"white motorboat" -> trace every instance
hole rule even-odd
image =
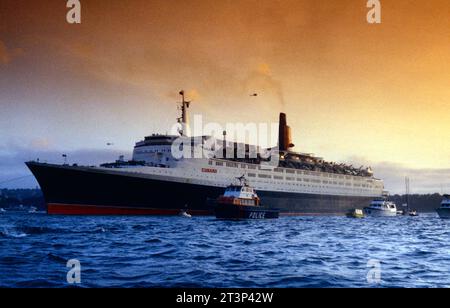
[[[188,214],[186,210],[181,210],[179,214],[179,216],[187,218],[191,218],[193,216],[191,215],[189,213]]]
[[[441,218],[446,219],[450,219],[450,195],[444,195],[444,198],[442,202],[441,203],[441,207],[436,210],[440,217]]]
[[[383,199],[379,198],[381,199],[376,199],[372,201],[369,207],[364,208],[364,211],[366,215],[373,216],[380,216],[384,217],[397,216],[397,208],[395,203],[387,200],[383,198]]]

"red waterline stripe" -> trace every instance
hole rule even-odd
[[[178,209],[147,209],[133,208],[113,207],[107,206],[85,205],[71,204],[49,203],[47,206],[47,213],[53,215],[150,215],[159,216],[178,215],[181,211]],[[297,213],[281,212],[279,216],[326,216],[328,215],[333,216],[337,215],[342,216],[342,213]],[[188,210],[189,214],[197,216],[214,216],[213,212],[197,210]]]
[[[53,215],[154,215],[158,216],[171,215],[178,215],[181,211],[178,209],[148,209],[115,207],[107,206],[86,205],[70,204],[65,204],[47,203],[47,213]],[[212,215],[213,214],[207,211],[193,210],[188,210],[188,214],[202,216]]]

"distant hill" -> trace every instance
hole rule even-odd
[[[442,195],[436,193],[434,194],[426,194],[422,195],[416,194],[409,195],[409,204],[411,209],[414,209],[420,212],[433,212],[439,207],[443,197]],[[389,197],[389,199],[396,203],[398,208],[402,209],[401,205],[406,203],[406,195],[394,195]]]
[[[27,207],[32,206],[36,207],[40,210],[45,210],[46,208],[45,202],[42,193],[40,189],[0,189],[0,208],[4,208],[17,207],[21,205]]]

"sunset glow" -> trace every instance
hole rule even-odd
[[[343,161],[378,166],[388,165],[415,171],[418,179],[427,172],[437,172],[441,178],[426,190],[439,192],[441,185],[450,189],[450,36],[450,8],[448,0],[413,1],[382,1],[383,23],[370,25],[366,20],[366,1],[269,0],[209,1],[154,1],[82,0],[82,24],[67,24],[65,1],[23,1],[1,0],[0,7],[0,156],[12,156],[14,146],[34,155],[35,151],[77,151],[83,149],[104,149],[107,142],[114,142],[114,151],[129,151],[136,141],[151,133],[169,131],[177,115],[176,104],[178,91],[183,88],[192,103],[191,113],[203,114],[204,120],[224,124],[228,122],[276,122],[280,111],[287,113],[297,151],[317,154],[331,161]],[[0,163],[0,170],[6,174],[16,174]]]

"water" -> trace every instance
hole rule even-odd
[[[190,219],[178,217],[59,217],[33,213],[0,213],[0,287],[68,287],[66,262],[70,259],[78,259],[81,263],[81,287],[450,287],[450,222],[439,219],[435,214],[423,214],[419,217],[371,218],[356,220],[341,217],[287,217],[277,220],[232,222],[228,221],[219,221],[211,217],[194,218]],[[371,284],[367,283],[367,263],[371,258],[381,261],[381,284]]]

